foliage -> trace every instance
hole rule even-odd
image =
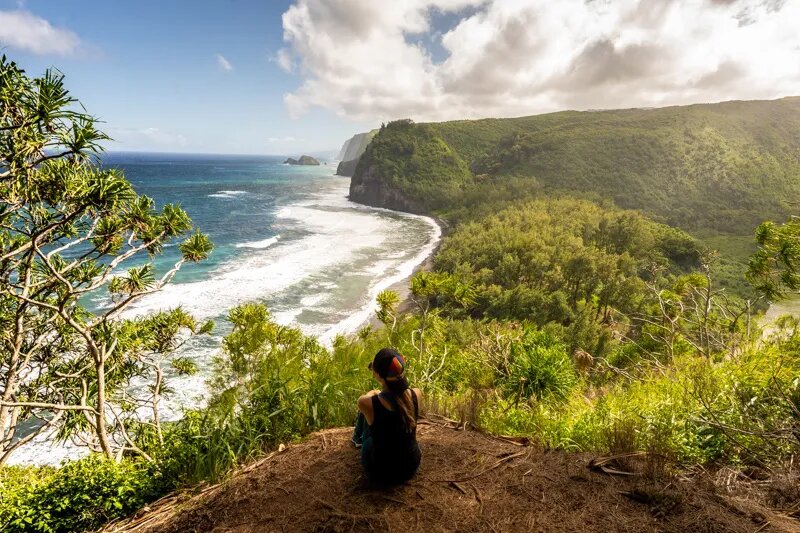
[[[581,194],[592,191],[612,200],[620,207],[639,209],[668,223],[686,229],[711,228],[743,236],[765,218],[783,218],[789,211],[784,199],[797,197],[799,191],[795,177],[800,175],[800,166],[794,156],[799,147],[793,133],[800,124],[800,97],[771,101],[736,102],[678,107],[589,112],[564,112],[520,118],[448,122],[428,125],[471,169],[475,176],[487,175],[492,187],[501,186],[508,176],[530,177],[548,189]]]
[[[384,125],[370,143],[356,165],[351,186],[357,188],[364,182],[366,172],[380,176],[386,187],[400,192],[402,196],[413,200],[415,204],[424,206],[426,210],[440,209],[455,201],[465,188],[472,181],[472,177],[466,165],[450,147],[436,134],[435,130],[424,125],[416,125],[409,120],[400,120]]]
[[[601,356],[609,347],[607,341],[616,320],[640,310],[645,292],[645,281],[653,278],[655,270],[662,276],[674,276],[698,266],[700,252],[695,241],[684,232],[652,222],[636,212],[605,209],[584,200],[560,199],[519,203],[490,216],[461,224],[443,243],[435,259],[435,268],[471,288],[469,304],[452,305],[452,299],[438,291],[435,301],[450,317],[466,316],[526,320],[542,326],[549,323],[556,323],[571,330],[569,345],[571,351],[582,349]]]
[[[154,371],[159,382],[151,401],[157,405],[161,384],[155,354],[163,361],[181,330],[196,331],[193,321],[183,313],[164,314],[149,321],[120,320],[121,313],[140,297],[164,287],[184,262],[202,261],[213,248],[205,235],[195,232],[180,243],[181,259],[167,272],[156,273],[151,260],[168,241],[187,235],[192,228],[190,219],[179,206],[168,204],[157,210],[151,198],[137,195],[128,181],[116,170],[100,168],[94,160],[107,136],[95,128],[94,118],[82,111],[63,85],[63,76],[53,69],[34,79],[3,56],[0,60],[0,284],[0,329],[3,333],[0,356],[0,466],[20,446],[52,427],[57,427],[62,438],[75,437],[109,457],[129,451],[144,452],[134,443],[132,410],[141,405],[140,399],[128,402],[126,386],[132,378]],[[81,305],[86,295],[107,292],[112,304],[95,314]],[[34,428],[25,435],[16,434],[22,422]],[[120,272],[134,260],[139,264]]]
[[[11,467],[0,470],[0,529],[9,532],[21,532],[66,533],[95,529],[112,519],[125,516],[137,510],[160,494],[163,489],[160,485],[160,476],[144,463],[136,460],[126,460],[119,463],[107,460],[98,455],[93,455],[86,458],[66,463],[60,468],[53,469],[45,467],[24,469]]]
[[[795,156],[800,146],[794,132],[800,125],[800,97],[769,101],[735,102],[654,109],[554,113],[527,117],[419,124],[403,121],[389,124],[376,135],[354,173],[353,184],[357,187],[370,181],[387,198],[402,197],[402,203],[390,202],[420,212],[435,213],[455,224],[481,219],[527,200],[568,196],[638,210],[658,221],[692,232],[696,236],[714,234],[724,253],[715,273],[721,284],[734,294],[753,301],[757,297],[744,279],[747,253],[728,255],[725,239],[749,238],[754,227],[765,219],[782,220],[790,213],[787,201],[800,195],[800,164]],[[429,143],[433,139],[442,157],[420,158],[400,148]],[[413,157],[425,164],[422,170],[409,164]],[[442,167],[444,161],[457,161],[456,165]]]
[[[751,343],[725,358],[700,357],[690,343],[665,363],[638,354],[624,370],[609,364],[610,359],[597,358],[582,374],[572,360],[565,341],[568,330],[513,322],[443,318],[426,303],[437,278],[415,280],[418,314],[399,314],[390,326],[363,330],[358,336],[337,339],[329,350],[296,330],[276,324],[261,304],[244,304],[232,310],[229,317],[234,326],[215,365],[213,392],[207,408],[187,413],[182,420],[165,426],[163,443],[152,440],[144,447],[154,462],[123,460],[121,465],[94,459],[77,462],[57,471],[42,468],[41,483],[27,484],[36,474],[26,470],[6,469],[8,477],[19,477],[0,506],[0,516],[7,520],[36,516],[38,531],[59,531],[62,515],[47,502],[70,501],[75,527],[95,527],[100,521],[129,512],[174,487],[224,477],[233,467],[317,429],[352,424],[356,398],[371,386],[367,363],[379,348],[392,344],[407,356],[409,380],[426,391],[426,409],[497,433],[526,435],[549,447],[573,450],[617,451],[621,441],[632,450],[655,450],[683,465],[718,461],[762,465],[774,464],[797,452],[800,420],[796,413],[800,395],[800,328],[796,320],[781,320],[779,330],[762,344]],[[688,298],[693,286],[703,287],[702,276],[689,279],[677,278],[669,290]],[[714,336],[730,326],[725,322],[708,321]],[[643,342],[618,345],[615,350],[634,348]],[[108,486],[122,487],[120,494],[107,491]],[[53,475],[63,475],[65,480],[52,483]]]
[[[751,256],[748,272],[748,277],[756,287],[760,291],[769,299],[778,299],[786,296],[788,292],[797,292],[800,288],[800,219],[794,217],[784,223],[779,225],[769,221],[763,223],[756,229],[756,241],[759,247],[755,254]]]
[[[516,399],[525,398],[565,400],[571,393],[578,380],[576,371],[570,358],[566,351],[566,346],[546,333],[531,331],[527,331],[521,341],[511,345],[511,371],[505,384],[506,391]]]
[[[280,443],[287,442],[320,428],[352,424],[356,399],[368,386],[367,355],[363,353],[334,356],[314,339],[304,336],[299,330],[278,325],[262,304],[243,304],[231,310],[228,319],[234,327],[224,340],[222,353],[214,361],[214,377],[211,384],[213,394],[206,409],[189,413],[167,431],[163,448],[157,451],[157,459],[166,479],[174,479],[178,483],[220,478],[234,465],[258,455]]]

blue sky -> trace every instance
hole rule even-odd
[[[149,1],[29,0],[23,3],[0,0],[0,10],[15,11],[22,9],[49,22],[54,28],[72,31],[80,40],[79,50],[67,54],[39,53],[6,45],[4,52],[34,75],[53,65],[66,75],[67,86],[92,114],[105,121],[104,127],[117,141],[108,149],[233,153],[262,153],[291,154],[302,151],[337,149],[348,136],[374,127],[374,121],[354,121],[334,116],[329,110],[315,109],[298,118],[290,118],[281,97],[299,84],[297,75],[283,71],[274,61],[275,53],[283,46],[281,16],[290,2],[268,1]],[[223,56],[232,68],[222,69],[216,54]]]
[[[800,0],[312,0],[273,1],[263,0],[0,0],[0,46],[33,75],[55,65],[66,74],[68,86],[92,113],[106,121],[105,129],[118,141],[110,149],[291,155],[339,148],[346,138],[392,119],[409,118],[420,121],[519,116],[570,109],[652,107],[741,99],[769,99],[800,94]]]

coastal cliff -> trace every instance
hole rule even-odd
[[[377,132],[377,130],[370,130],[372,131],[357,134],[346,141],[342,147],[338,155],[338,159],[341,161],[350,161],[358,159],[364,152],[367,146]]]
[[[349,199],[362,204],[377,207],[418,214],[430,214],[422,203],[410,198],[385,181],[378,166],[366,164],[361,172],[354,174],[351,180],[349,191]]]
[[[430,214],[437,209],[452,206],[458,196],[474,179],[465,164],[442,139],[427,124],[418,125],[409,120],[399,120],[383,126],[369,144],[355,167],[350,186],[349,198],[353,201],[376,207],[380,207],[420,214]]]
[[[344,143],[337,157],[340,162],[337,168],[336,174],[341,176],[352,177],[355,171],[356,165],[372,139],[376,134],[378,130],[371,130],[371,131],[354,135]]]

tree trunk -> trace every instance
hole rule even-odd
[[[97,412],[95,416],[96,426],[96,430],[102,452],[109,459],[113,459],[114,457],[109,440],[106,424],[105,415],[106,404],[105,391],[105,366],[101,356],[96,364],[97,380],[97,395],[96,408]]]

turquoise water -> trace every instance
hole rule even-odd
[[[352,333],[372,315],[377,292],[406,277],[429,254],[439,238],[439,228],[431,219],[362,206],[346,200],[350,179],[335,176],[335,162],[316,167],[283,165],[278,157],[149,154],[116,154],[105,155],[103,164],[121,169],[138,192],[152,197],[157,204],[178,203],[186,210],[195,224],[213,240],[215,247],[208,261],[184,265],[169,285],[159,292],[147,296],[128,309],[127,317],[180,306],[200,320],[214,319],[216,325],[214,335],[189,339],[180,353],[195,360],[201,372],[191,377],[172,376],[170,386],[176,392],[168,399],[163,410],[165,419],[178,419],[185,408],[201,406],[207,393],[205,384],[213,356],[219,351],[222,337],[230,329],[225,319],[228,309],[248,300],[265,303],[280,323],[295,326],[327,343],[337,334]],[[58,464],[62,458],[76,456],[82,451],[69,446],[56,447],[45,437],[23,449],[11,459],[16,463]],[[165,271],[180,258],[175,243],[156,258],[157,270]],[[89,305],[99,310],[109,303],[108,295],[102,291],[92,296]]]

